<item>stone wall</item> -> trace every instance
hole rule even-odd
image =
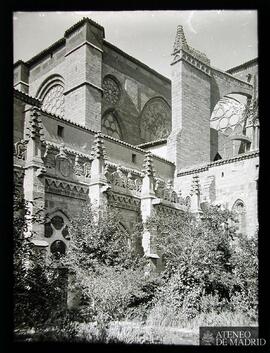
[[[39,94],[41,88],[51,76],[57,75],[63,80],[65,101],[65,118],[97,131],[101,130],[101,116],[111,109],[117,113],[123,132],[123,140],[133,144],[145,142],[141,137],[140,130],[140,114],[146,102],[153,97],[162,97],[170,106],[170,80],[164,77],[109,43],[103,40],[102,30],[95,24],[90,21],[82,24],[68,30],[64,37],[49,48],[26,63],[29,70],[29,94],[35,97]],[[121,99],[115,106],[102,98],[102,81],[108,74],[116,78],[120,85]],[[15,75],[18,81],[18,74],[15,69]]]
[[[182,191],[183,196],[189,195],[191,189],[192,179],[194,175],[198,175],[201,188],[201,202],[219,203],[224,205],[231,210],[235,202],[239,199],[243,201],[246,208],[246,228],[248,236],[253,236],[258,225],[257,210],[257,184],[259,169],[259,161],[258,152],[250,152],[228,160],[221,160],[207,164],[188,169],[179,173],[175,181],[175,189]]]

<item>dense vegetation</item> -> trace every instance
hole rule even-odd
[[[166,327],[197,328],[201,325],[244,325],[255,324],[257,319],[257,280],[258,274],[257,237],[250,239],[236,233],[234,215],[227,210],[211,206],[205,210],[200,220],[188,213],[178,216],[165,217],[157,215],[148,220],[147,227],[155,230],[158,253],[162,256],[164,267],[161,273],[149,272],[149,260],[142,256],[142,250],[139,245],[142,237],[142,226],[138,223],[132,235],[128,234],[121,226],[118,214],[112,210],[103,211],[99,216],[99,222],[88,204],[78,217],[72,220],[69,229],[71,236],[69,248],[64,257],[45,260],[35,249],[31,242],[31,238],[25,239],[24,234],[26,227],[24,215],[27,210],[27,206],[16,192],[14,211],[14,274],[15,278],[14,299],[15,306],[14,317],[16,330],[31,329],[35,333],[32,339],[42,340],[78,340],[110,342],[166,342]],[[137,326],[137,331],[129,326],[120,326],[126,322]],[[68,285],[68,299],[63,293]]]

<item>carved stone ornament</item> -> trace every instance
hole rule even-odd
[[[60,159],[59,162],[59,170],[60,172],[63,176],[68,177],[70,175],[71,171],[71,167],[70,163],[68,159]]]
[[[17,142],[14,145],[14,156],[15,156],[19,159],[25,160],[26,151],[26,147],[27,141],[22,140]]]
[[[103,91],[104,99],[106,102],[114,105],[117,104],[120,98],[121,92],[119,85],[113,78],[109,77],[105,77],[103,83]]]
[[[71,174],[72,168],[71,162],[68,157],[65,150],[65,145],[63,144],[61,144],[59,148],[59,152],[56,156],[55,159],[57,160],[58,164],[58,168],[60,172],[64,177],[68,177]]]
[[[154,98],[147,102],[143,109],[141,116],[140,128],[142,140],[143,139],[146,141],[152,141],[161,139],[166,138],[169,134],[171,130],[171,110],[169,106],[163,99],[159,98]]]
[[[79,160],[79,156],[77,154],[75,158],[74,173],[75,175],[79,176],[83,175],[83,173],[84,169],[82,164],[81,164]]]

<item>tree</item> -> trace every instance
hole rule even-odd
[[[236,264],[236,256],[232,242],[236,235],[233,223],[235,217],[233,213],[217,206],[210,206],[205,208],[202,216],[198,219],[188,212],[182,214],[178,216],[169,216],[164,217],[159,215],[154,216],[148,220],[148,227],[157,229],[157,235],[156,239],[158,251],[162,256],[165,266],[165,270],[163,276],[166,285],[161,287],[159,294],[156,299],[164,304],[173,305],[179,308],[185,306],[191,317],[199,313],[203,306],[202,298],[208,295],[217,297],[219,302],[228,303],[235,292],[240,281],[243,285],[243,278],[237,277],[235,275]]]
[[[30,222],[35,218],[35,221],[40,220],[39,214],[33,215],[32,219],[25,216],[29,216],[29,203],[24,200],[22,192],[19,188],[15,187],[14,194],[13,212],[14,216],[13,224],[14,246],[13,266],[14,274],[14,285],[13,289],[14,297],[14,316],[15,330],[23,328],[37,330],[45,325],[54,324],[59,317],[63,312],[63,294],[64,278],[59,270],[49,258],[46,263],[44,254],[41,253],[32,242],[33,234],[27,237],[25,235]]]
[[[140,243],[141,233],[141,224],[137,224],[133,233],[129,235],[121,225],[121,220],[117,212],[112,209],[103,210],[100,214],[98,221],[96,216],[93,212],[91,205],[89,203],[81,210],[80,215],[72,220],[70,226],[70,233],[72,235],[67,253],[62,262],[68,267],[71,274],[69,290],[73,303],[73,307],[72,311],[76,320],[89,321],[96,321],[105,323],[111,320],[123,318],[132,312],[133,308],[145,303],[145,301],[149,301],[151,296],[146,285],[154,279],[144,277],[144,271],[145,261],[135,244]]]

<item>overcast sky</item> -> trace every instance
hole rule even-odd
[[[118,47],[130,55],[136,58],[160,73],[170,78],[170,69],[171,55],[177,25],[183,25],[187,41],[192,47],[205,53],[211,61],[212,66],[225,70],[257,57],[257,11],[224,11],[218,10],[216,11],[160,11],[88,12],[15,12],[13,17],[14,21],[14,62],[20,59],[26,61],[64,36],[64,31],[84,17],[89,17],[104,27],[106,40]]]

